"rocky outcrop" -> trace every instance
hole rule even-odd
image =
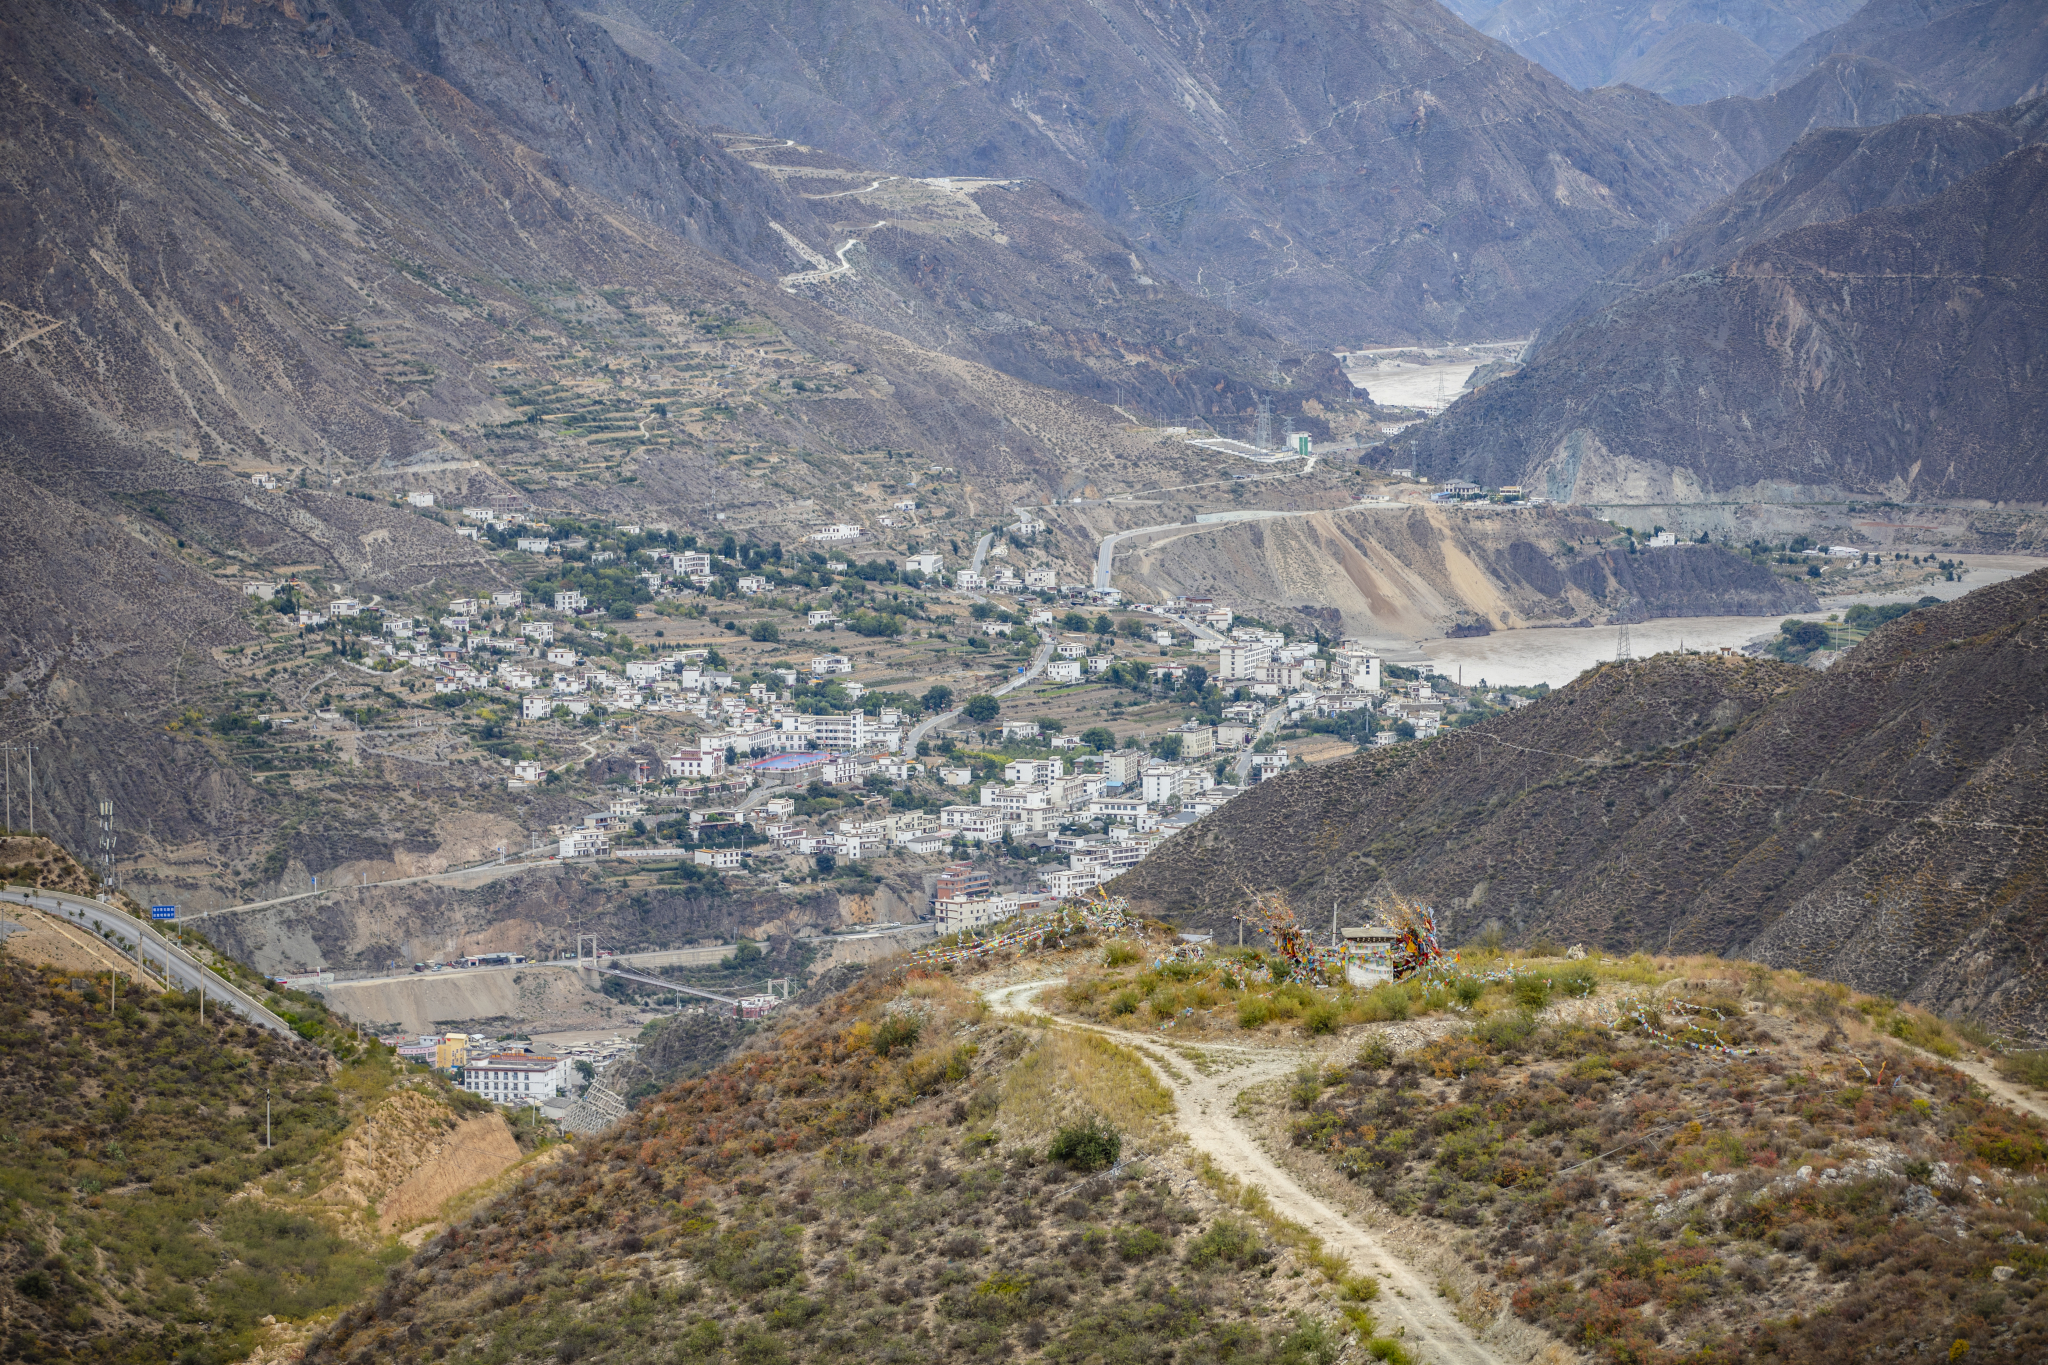
[[[2025,456],[2048,441],[2048,397],[2036,378],[2048,360],[2048,340],[2033,302],[2048,288],[2048,146],[2025,146],[1921,204],[1799,228],[1742,250],[1727,262],[1644,290],[1564,329],[1517,374],[1494,382],[1389,446],[1385,461],[1439,477],[1455,474],[1489,485],[1520,483],[1561,501],[1639,502],[1853,493],[1904,501],[1919,497],[2038,502],[2048,497],[2048,466]]]
[[[1379,750],[1264,782],[1170,841],[1111,888],[1186,929],[1229,929],[1229,914],[1255,892],[1284,892],[1299,906],[1359,905],[1381,887],[1433,904],[1453,943],[1497,919],[1513,934],[1660,952],[1711,951],[1789,966],[2038,1036],[2048,1035],[2048,981],[2035,952],[2048,917],[2048,828],[2041,819],[2048,749],[2048,570],[1911,613],[1881,629],[1824,674],[1767,661],[1669,656],[1602,667],[1533,705],[1430,742]]]
[[[1853,54],[1829,55],[1793,84],[1764,97],[1733,96],[1701,104],[1694,112],[1717,130],[1753,170],[1763,169],[1805,135],[1818,129],[1880,127],[1918,114],[1940,112],[1941,103],[1901,71],[1877,59]]]

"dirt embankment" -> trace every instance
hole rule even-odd
[[[1160,536],[1118,559],[1117,583],[1147,599],[1199,593],[1269,620],[1329,626],[1334,611],[1344,632],[1386,639],[1410,639],[1439,635],[1454,627],[1507,628],[1696,615],[1771,614],[1812,608],[1810,592],[1711,545],[1674,547],[1627,556],[1600,552],[1610,526],[1565,509],[1391,507],[1237,523]]]
[[[386,1236],[435,1216],[446,1201],[498,1175],[519,1160],[519,1148],[503,1116],[496,1112],[464,1118],[439,1099],[414,1089],[394,1094],[370,1112],[343,1141],[336,1176],[314,1196],[340,1213],[352,1207]]]

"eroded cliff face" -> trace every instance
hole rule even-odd
[[[1435,636],[1455,627],[1513,628],[1586,622],[1635,622],[1662,616],[1755,615],[1811,610],[1815,602],[1808,590],[1714,546],[1681,546],[1627,553],[1600,548],[1612,528],[1588,517],[1555,510],[1392,507],[1229,524],[1221,528],[1166,533],[1118,560],[1118,582],[1161,597],[1204,592],[1253,614],[1390,640]]]
[[[1817,495],[2039,502],[2048,498],[2047,401],[2039,377],[2048,362],[2048,331],[2032,302],[2046,288],[2048,149],[2034,144],[2009,153],[1986,169],[1916,205],[1800,228],[1739,252],[1724,265],[1669,280],[1570,326],[1518,373],[1494,382],[1391,448],[1387,458],[1441,478],[1454,473],[1488,485],[1519,482],[1569,501],[1659,501],[1668,498],[1799,499]]]

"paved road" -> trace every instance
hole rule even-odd
[[[1175,531],[1191,532],[1221,527],[1243,521],[1282,518],[1359,510],[1381,504],[1358,503],[1345,507],[1296,510],[1246,509],[1198,514],[1196,521],[1156,525],[1112,533],[1099,543],[1094,587],[1099,591],[1109,588],[1116,546],[1124,540],[1158,532]]]
[[[205,999],[224,1004],[240,1015],[285,1037],[297,1038],[284,1022],[255,999],[133,917],[93,900],[64,893],[8,888],[0,892],[0,899],[22,903],[112,936],[114,946],[156,966],[180,990],[203,990]]]
[[[314,890],[203,912],[181,915],[181,922],[193,922],[214,916],[260,909],[315,897],[344,889],[363,889],[404,885],[462,876],[504,868],[518,868],[526,854],[509,854],[485,862],[440,872],[374,882],[337,883],[323,890]],[[544,867],[550,864],[544,859],[524,866]]]
[[[976,544],[971,563],[971,571],[978,576],[981,572],[986,558],[992,546],[995,533],[992,531],[981,536]]]
[[[1262,717],[1258,728],[1239,755],[1233,769],[1237,786],[1243,786],[1254,756],[1253,745],[1259,740],[1275,732],[1287,713],[1283,707],[1275,706]]]
[[[1037,678],[1049,663],[1055,647],[1055,641],[1049,639],[1043,641],[1032,662],[1026,670],[992,689],[989,695],[999,697],[1007,694]],[[961,707],[926,718],[913,728],[905,742],[905,755],[914,755],[918,743],[935,728],[956,719],[961,713]]]

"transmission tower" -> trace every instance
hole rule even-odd
[[[1632,661],[1633,657],[1629,628],[1624,622],[1619,629],[1616,661],[1624,663]]]
[[[1262,395],[1259,400],[1256,414],[1253,445],[1263,453],[1271,448],[1272,416],[1270,400]]]

